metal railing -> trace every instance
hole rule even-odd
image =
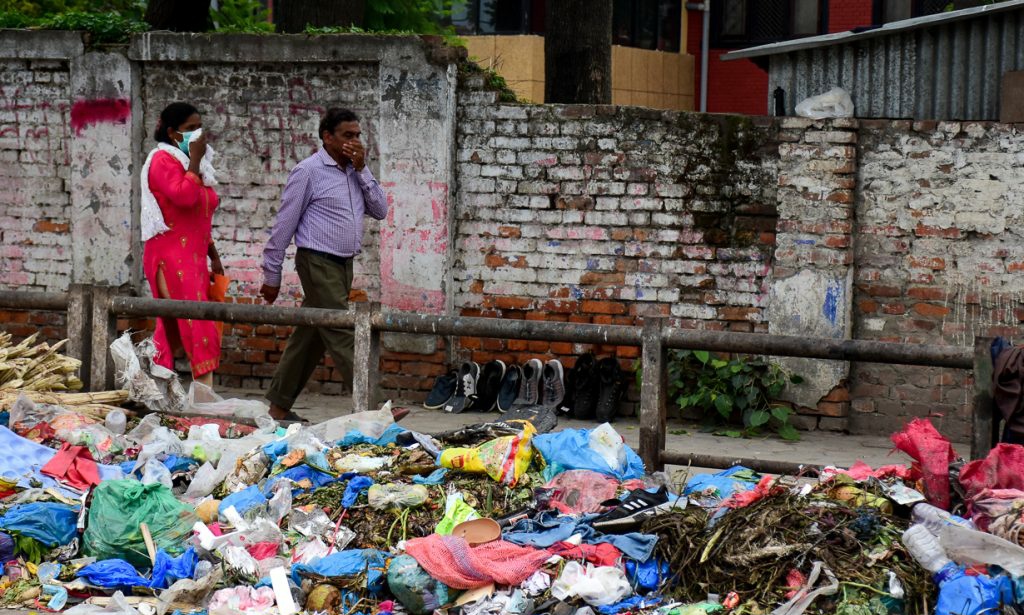
[[[297,325],[353,329],[355,339],[354,364],[367,368],[354,370],[353,394],[355,411],[372,408],[379,388],[380,332],[556,341],[641,347],[642,378],[640,388],[640,455],[650,471],[668,464],[726,467],[739,463],[760,471],[794,473],[809,466],[788,462],[759,459],[730,458],[694,452],[684,453],[665,451],[667,416],[667,350],[672,349],[698,349],[723,352],[966,369],[974,371],[972,459],[985,455],[993,445],[997,430],[989,388],[992,372],[988,338],[977,338],[975,348],[853,340],[843,340],[764,334],[695,330],[667,327],[664,317],[647,317],[643,326],[605,325],[454,316],[382,311],[376,303],[359,303],[350,311],[260,305],[166,300],[118,295],[115,288],[76,286],[67,293],[42,293],[0,291],[0,309],[68,310],[69,353],[83,360],[83,380],[90,389],[105,389],[113,387],[113,367],[108,349],[117,334],[118,317],[173,317],[256,324]]]

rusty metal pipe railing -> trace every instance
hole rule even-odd
[[[987,340],[978,338],[975,348],[853,340],[839,340],[765,334],[666,328],[664,318],[646,318],[644,327],[417,314],[404,312],[381,312],[378,304],[357,304],[354,311],[269,306],[265,305],[178,301],[116,295],[116,288],[73,286],[68,293],[47,293],[0,291],[0,308],[19,309],[68,310],[69,334],[80,358],[91,367],[92,387],[112,386],[113,372],[107,349],[116,334],[117,317],[173,317],[277,325],[346,328],[355,330],[355,363],[369,368],[356,371],[353,392],[356,408],[369,408],[377,387],[380,332],[558,341],[598,344],[640,346],[642,369],[640,420],[640,454],[650,469],[660,469],[665,463],[725,467],[736,462],[760,471],[793,473],[815,467],[787,462],[757,459],[733,459],[712,455],[665,451],[667,404],[667,349],[698,349],[722,352],[967,369],[975,372],[974,408],[972,430],[972,457],[980,457],[991,447],[999,424],[993,424],[988,386],[991,370]]]

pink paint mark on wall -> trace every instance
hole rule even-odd
[[[70,111],[70,120],[71,126],[77,137],[87,127],[102,124],[126,124],[131,116],[131,108],[129,99],[85,99],[74,102]]]
[[[396,216],[395,193],[388,189],[395,185],[382,183],[388,194],[389,206],[389,215],[380,229],[380,288],[381,302],[386,306],[402,310],[430,313],[443,313],[445,306],[445,296],[443,288],[433,288],[411,284],[409,280],[398,278],[409,276],[396,273],[396,259],[421,258],[424,263],[432,262],[441,267],[448,248],[448,185],[442,182],[428,182],[432,218],[429,224],[402,228],[396,226],[395,221]],[[407,263],[400,263],[399,269],[408,269]]]

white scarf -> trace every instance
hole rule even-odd
[[[180,148],[164,143],[158,143],[157,147],[150,152],[142,168],[141,175],[141,238],[143,242],[159,234],[169,230],[165,222],[158,203],[149,186],[149,171],[153,157],[159,151],[167,152],[173,156],[187,169],[190,163],[190,159]],[[216,173],[212,163],[215,154],[212,148],[208,144],[205,154],[200,163],[200,173],[205,186],[217,186]]]

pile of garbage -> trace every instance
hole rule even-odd
[[[261,401],[223,399],[196,383],[187,391],[148,360],[150,348],[121,339],[114,350],[120,378],[135,405],[99,411],[19,396],[10,408],[9,425],[0,431],[0,556],[0,605],[81,614],[201,613],[243,615],[435,613],[486,615],[659,613],[664,615],[837,613],[841,615],[932,614],[944,615],[1012,612],[1024,593],[1024,448],[1001,444],[986,459],[963,463],[928,421],[914,421],[892,439],[913,463],[880,467],[826,468],[815,478],[762,475],[741,466],[713,474],[650,473],[611,425],[554,431],[548,416],[521,411],[445,433],[421,434],[396,424],[389,405],[311,425],[274,423]]]

